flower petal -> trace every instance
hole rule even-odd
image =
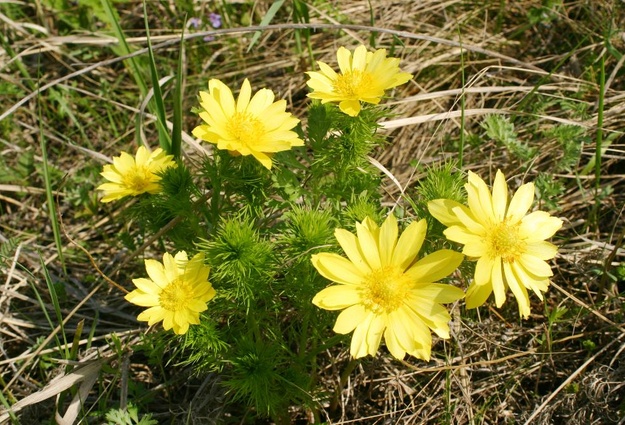
[[[383,266],[391,265],[396,244],[397,244],[398,232],[397,220],[391,212],[380,228],[379,241],[379,251],[381,262]]]
[[[316,294],[312,301],[313,304],[321,308],[328,310],[340,310],[361,302],[360,291],[352,286],[344,285],[335,285],[326,288]]]
[[[358,115],[361,109],[360,101],[356,100],[344,100],[339,103],[339,109],[344,113],[350,116],[354,117]]]
[[[478,175],[470,171],[468,173],[468,182],[465,186],[467,193],[467,200],[469,208],[476,218],[482,223],[491,223],[495,222],[495,218],[493,208],[493,202],[491,194],[487,185]]]
[[[402,233],[398,241],[393,254],[392,264],[397,266],[401,270],[405,270],[413,264],[420,250],[426,235],[427,223],[425,219],[423,219],[416,222],[412,222]]]
[[[493,184],[492,199],[493,206],[493,210],[495,218],[498,222],[502,222],[506,216],[506,211],[508,204],[508,187],[504,175],[499,169],[496,174],[495,180]]]
[[[236,104],[236,111],[240,113],[245,112],[250,102],[251,96],[251,85],[248,79],[246,77],[240,90]]]
[[[367,338],[369,330],[375,318],[375,314],[368,312],[364,319],[355,329],[352,338],[350,349],[350,353],[353,358],[358,358],[363,357],[369,354],[375,355],[378,347],[371,347],[367,343]],[[373,348],[376,349],[372,352]]]
[[[517,190],[510,202],[507,214],[507,218],[512,223],[520,221],[527,213],[531,207],[534,199],[534,183],[526,183]]]
[[[352,71],[351,60],[352,55],[350,51],[344,47],[341,46],[337,51],[337,59],[340,70],[342,74],[346,74]]]
[[[453,273],[465,257],[461,254],[451,250],[443,249],[432,253],[421,259],[404,273],[412,280],[418,283],[426,283],[435,282]]]
[[[484,304],[493,291],[492,284],[491,282],[482,285],[478,285],[474,280],[467,290],[465,298],[466,306],[469,309],[476,308]]]
[[[334,326],[333,331],[339,334],[347,334],[353,331],[359,324],[363,322],[369,313],[367,311],[362,304],[357,304],[347,308],[342,312],[339,315]]]
[[[163,264],[155,260],[149,259],[145,259],[145,267],[148,275],[155,285],[162,289],[168,285],[169,281],[165,273],[164,269]]]
[[[517,277],[514,273],[509,263],[504,263],[503,265],[504,275],[508,286],[511,290],[516,298],[519,310],[520,315],[525,319],[529,317],[530,313],[530,308],[529,297],[524,285],[520,282]]]
[[[465,294],[461,289],[451,285],[436,283],[429,284],[423,285],[415,289],[414,292],[419,298],[429,300],[433,303],[451,303],[463,298],[464,298]]]
[[[491,279],[491,283],[495,297],[495,302],[497,307],[499,308],[505,303],[506,297],[506,284],[503,277],[502,268],[502,260],[498,258],[494,260],[492,271]]]
[[[150,293],[146,293],[139,290],[135,290],[125,295],[125,299],[130,302],[141,307],[151,307],[160,305],[159,299],[158,295]]]
[[[526,247],[526,252],[542,260],[548,260],[554,258],[556,255],[558,250],[557,246],[545,241],[539,241],[537,242],[528,243]]]
[[[520,232],[527,238],[528,242],[541,241],[551,237],[563,226],[563,221],[559,218],[550,216],[547,212],[541,211],[535,211],[522,218]]]
[[[462,223],[459,219],[454,211],[457,208],[463,210],[466,215],[470,216],[471,214],[470,210],[465,206],[455,201],[447,199],[438,199],[428,202],[428,209],[431,215],[443,224],[448,227],[456,225],[462,225]]]
[[[549,264],[537,257],[529,253],[525,253],[520,256],[519,261],[522,266],[527,270],[539,277],[547,278],[554,275]]]
[[[371,272],[371,269],[367,263],[360,249],[360,245],[356,236],[347,230],[336,228],[334,234],[336,239],[347,256],[353,264],[361,273],[366,274]]]
[[[356,222],[356,226],[358,242],[360,247],[360,251],[369,266],[372,270],[381,269],[381,262],[377,238],[372,233],[364,224]]]
[[[313,265],[322,276],[334,282],[346,285],[359,285],[363,282],[364,276],[362,272],[351,262],[343,257],[333,253],[319,253],[311,256],[311,260]]]

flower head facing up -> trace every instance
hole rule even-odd
[[[102,198],[102,202],[109,202],[120,199],[126,196],[137,196],[144,193],[154,194],[161,191],[160,181],[161,177],[157,174],[168,168],[176,165],[172,155],[167,155],[162,149],[158,148],[151,153],[144,146],[140,146],[135,157],[123,151],[120,156],[113,158],[113,164],[104,165],[101,175],[110,182],[101,184],[97,189],[103,191],[106,195]]]
[[[379,103],[386,90],[404,84],[412,78],[411,74],[400,71],[398,58],[386,58],[386,49],[379,49],[374,52],[367,52],[366,47],[362,44],[352,53],[344,47],[340,47],[337,52],[337,56],[340,73],[336,73],[333,69],[323,62],[317,62],[321,72],[310,71],[306,73],[311,77],[306,84],[314,91],[307,96],[314,99],[320,99],[322,103],[339,102],[339,107],[341,111],[350,116],[357,116],[361,109],[360,102],[375,104]]]
[[[332,253],[320,253],[312,256],[312,264],[322,276],[338,284],[322,290],[313,299],[314,305],[327,310],[343,310],[338,317],[333,331],[344,335],[354,331],[350,351],[353,358],[376,354],[382,337],[393,356],[402,360],[406,353],[425,360],[430,360],[432,340],[430,329],[443,338],[449,338],[449,312],[440,304],[453,302],[465,296],[463,291],[450,285],[435,282],[451,274],[463,260],[462,254],[449,250],[439,250],[417,261],[417,256],[424,240],[427,226],[425,220],[411,223],[398,239],[398,226],[395,217],[391,213],[381,227],[368,218],[356,224],[357,234],[353,234],[343,229],[336,229],[335,236],[348,258]]]
[[[288,150],[295,146],[303,146],[304,143],[292,129],[298,124],[299,120],[286,111],[286,100],[280,100],[274,103],[274,95],[272,91],[267,89],[261,89],[252,97],[250,82],[245,78],[236,102],[231,91],[227,86],[217,79],[210,79],[208,92],[200,92],[202,110],[199,115],[205,124],[197,126],[193,131],[193,135],[205,141],[216,144],[218,149],[228,150],[235,154],[245,155],[252,155],[264,166],[270,170],[272,166],[271,155],[277,152]]]
[[[551,237],[563,224],[562,220],[542,211],[528,212],[532,205],[534,197],[534,186],[532,182],[522,185],[509,201],[508,196],[508,187],[502,171],[497,171],[492,192],[481,178],[470,171],[466,186],[468,207],[454,201],[443,199],[431,201],[428,205],[430,213],[448,228],[443,232],[449,240],[464,244],[463,253],[469,257],[477,259],[474,280],[467,290],[466,303],[468,308],[473,308],[483,305],[493,291],[497,307],[502,307],[506,298],[506,289],[510,288],[517,300],[520,315],[527,319],[530,313],[530,305],[527,289],[531,290],[542,300],[542,293],[547,290],[552,271],[546,260],[552,259],[557,253],[557,247],[545,240]]]
[[[149,308],[138,315],[138,321],[147,321],[150,327],[161,320],[165,330],[173,329],[176,334],[185,334],[188,330],[190,324],[199,324],[199,314],[207,309],[206,303],[215,296],[215,291],[208,281],[210,268],[204,265],[204,254],[197,254],[189,261],[185,251],[180,251],[174,256],[168,253],[163,254],[163,263],[153,260],[145,260],[145,265],[149,278],[132,279],[137,288],[125,296],[126,300],[139,306]]]

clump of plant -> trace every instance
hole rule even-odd
[[[388,57],[384,48],[371,52],[363,45],[352,51],[342,47],[337,50],[338,69],[318,61],[319,71],[307,72],[311,100],[306,129],[268,87],[254,92],[250,80],[244,79],[236,98],[227,83],[211,78],[207,91],[199,92],[199,125],[191,131],[196,138],[212,146],[211,153],[192,165],[181,158],[180,136],[172,135],[169,148],[122,153],[103,169],[102,202],[114,202],[131,195],[139,199],[131,207],[133,218],[151,232],[167,227],[161,235],[164,252],[156,259],[145,259],[145,275],[133,279],[134,288],[125,299],[143,309],[137,318],[160,333],[172,332],[179,343],[173,353],[176,361],[192,366],[197,375],[218,371],[230,400],[247,404],[255,415],[288,424],[290,404],[305,405],[319,421],[319,408],[328,396],[320,394],[316,380],[319,356],[330,348],[348,346],[352,359],[386,354],[401,360],[407,355],[427,361],[436,355],[436,340],[450,338],[448,305],[465,298],[467,308],[480,307],[494,294],[496,306],[501,307],[510,291],[517,301],[521,318],[530,314],[529,291],[541,300],[553,273],[547,261],[555,256],[557,248],[547,241],[562,225],[562,221],[542,211],[533,211],[534,183],[523,184],[511,198],[504,174],[498,170],[491,189],[481,177],[469,171],[466,185],[460,170],[449,167],[433,170],[422,184],[414,210],[404,209],[401,217],[381,205],[379,170],[367,158],[373,149],[387,142],[378,132],[378,121],[392,113],[379,105],[387,91],[409,81],[413,76],[400,70],[399,59]],[[493,122],[485,129],[507,145],[518,146],[507,123]],[[445,239],[453,243],[442,249],[441,234],[427,237],[434,219],[441,223]],[[475,261],[474,274],[457,280],[462,261]],[[461,281],[471,281],[465,294]],[[461,252],[448,248],[462,246]]]

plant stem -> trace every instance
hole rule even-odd
[[[359,363],[358,360],[352,358],[341,375],[339,383],[334,393],[333,398],[330,405],[330,411],[335,411],[338,406],[340,395],[351,373]]]

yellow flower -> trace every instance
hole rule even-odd
[[[320,72],[307,72],[310,78],[307,84],[314,91],[307,96],[314,99],[320,99],[322,103],[339,102],[339,107],[341,111],[350,116],[357,116],[361,109],[360,101],[372,104],[378,104],[384,94],[385,90],[404,84],[412,78],[411,74],[400,71],[398,58],[386,58],[386,49],[378,49],[373,53],[367,51],[365,46],[361,45],[355,49],[353,54],[346,48],[340,47],[337,52],[337,56],[340,74],[338,74],[324,62],[318,61]]]
[[[466,304],[469,309],[483,305],[493,291],[497,307],[502,307],[506,298],[506,289],[510,288],[517,301],[520,315],[527,319],[530,313],[530,305],[527,289],[531,289],[542,301],[542,293],[547,290],[552,271],[546,260],[552,259],[557,253],[557,246],[545,241],[562,227],[562,220],[542,211],[537,211],[527,214],[532,205],[534,197],[534,183],[528,183],[521,186],[510,200],[508,200],[508,187],[503,173],[498,170],[494,182],[492,194],[484,181],[473,172],[469,172],[468,182],[465,186],[468,197],[468,207],[452,200],[442,199],[431,201],[428,205],[430,213],[447,227],[444,233],[449,240],[464,244],[463,253],[477,260],[474,279],[467,291]]]
[[[158,148],[151,153],[142,145],[137,151],[136,158],[125,152],[121,152],[121,156],[113,158],[113,164],[105,165],[101,174],[109,182],[100,185],[97,189],[104,191],[105,195],[102,199],[102,202],[109,202],[120,199],[126,196],[136,196],[145,193],[155,194],[161,191],[160,181],[161,177],[157,174],[169,167],[176,165],[172,155],[167,155],[162,149]]]
[[[202,112],[198,115],[206,123],[198,126],[192,132],[195,137],[217,145],[218,149],[227,150],[232,153],[246,156],[252,154],[266,169],[271,169],[272,163],[271,157],[274,153],[288,150],[295,146],[303,146],[304,142],[298,138],[297,133],[291,131],[300,121],[291,114],[286,112],[286,100],[280,100],[274,103],[274,93],[268,89],[260,89],[252,98],[251,93],[251,86],[247,78],[243,83],[236,102],[230,89],[218,79],[210,79],[209,84],[209,92],[200,91]]]
[[[204,265],[204,255],[200,253],[189,260],[185,251],[180,251],[174,257],[168,253],[163,254],[163,263],[153,260],[145,260],[145,266],[149,279],[145,278],[133,279],[136,289],[125,296],[126,300],[139,306],[149,308],[138,315],[138,321],[147,321],[150,327],[161,320],[165,330],[173,329],[176,334],[185,334],[188,330],[190,324],[199,324],[199,317],[201,312],[207,309],[206,303],[215,296],[215,291],[208,280],[210,268]]]
[[[453,302],[465,296],[463,291],[453,286],[434,282],[451,274],[463,260],[462,254],[449,250],[437,251],[417,261],[417,256],[424,240],[427,226],[425,220],[411,223],[398,240],[398,226],[395,218],[391,213],[380,228],[368,217],[361,223],[356,223],[357,236],[343,229],[335,229],[335,236],[349,259],[333,253],[321,253],[312,256],[312,263],[321,275],[338,284],[320,291],[313,299],[314,305],[327,310],[344,310],[339,314],[333,331],[344,334],[354,331],[350,351],[353,358],[375,355],[383,336],[389,350],[394,357],[402,360],[406,353],[425,360],[430,360],[432,340],[430,329],[443,338],[449,338],[449,312],[440,304]]]

